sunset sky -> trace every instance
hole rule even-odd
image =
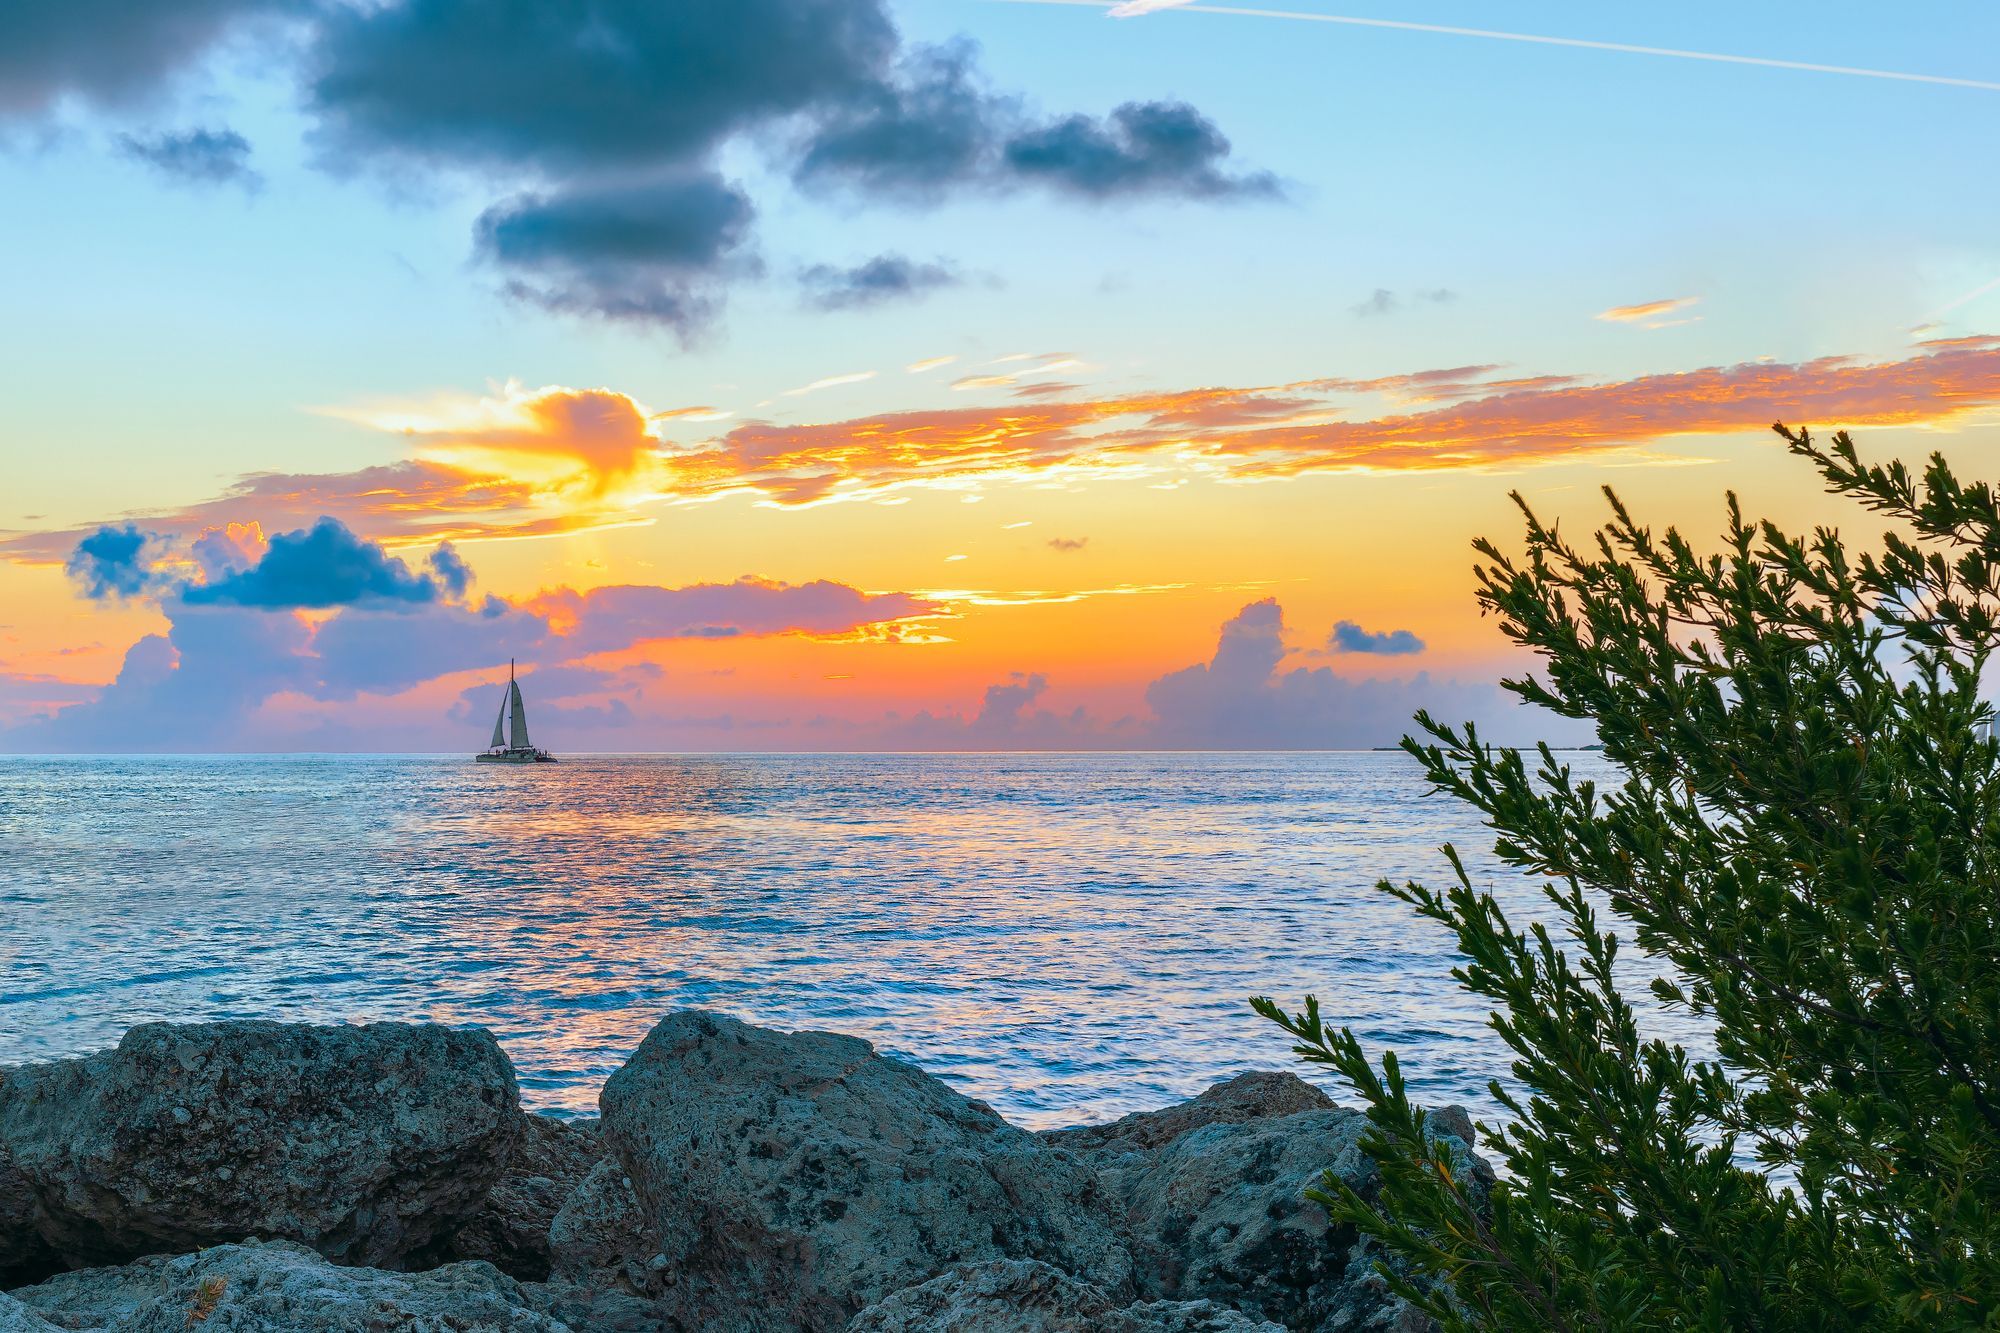
[[[1828,500],[1767,427],[1851,428],[1870,457],[1943,452],[1977,476],[2000,476],[2000,13],[1991,4],[1594,7],[1403,0],[1340,8],[1000,0],[92,0],[0,11],[0,750],[475,750],[514,657],[540,741],[559,751],[1355,746],[1393,743],[1417,706],[1488,722],[1507,740],[1561,734],[1505,704],[1494,682],[1521,665],[1471,603],[1471,539],[1516,537],[1508,490],[1581,529],[1608,481],[1648,520],[1713,534],[1726,487],[1786,525],[1876,526]]]

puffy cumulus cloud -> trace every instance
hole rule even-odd
[[[1212,659],[1159,677],[1146,690],[1145,699],[1153,715],[1145,730],[1149,745],[1165,748],[1218,749],[1319,749],[1362,748],[1391,744],[1410,728],[1409,720],[1420,707],[1446,718],[1473,719],[1500,743],[1528,743],[1545,738],[1556,743],[1579,743],[1590,738],[1579,726],[1520,704],[1494,683],[1441,681],[1424,674],[1397,680],[1354,680],[1325,667],[1278,670],[1287,654],[1283,611],[1277,600],[1267,599],[1249,604],[1222,627]]]
[[[276,534],[266,544],[249,528],[206,532],[175,566],[192,573],[174,582],[156,576],[144,552],[156,540],[135,529],[109,529],[86,538],[79,567],[109,590],[156,597],[170,629],[134,643],[116,680],[79,703],[74,692],[52,694],[25,677],[0,674],[0,697],[39,700],[46,713],[0,735],[12,749],[150,749],[265,748],[285,741],[262,711],[281,695],[314,704],[338,704],[363,695],[392,698],[436,681],[524,658],[542,663],[543,684],[592,694],[589,682],[610,679],[582,659],[664,639],[799,634],[839,637],[875,631],[892,636],[903,621],[945,611],[936,603],[903,594],[873,594],[826,581],[795,585],[747,578],[732,584],[556,590],[527,603],[467,599],[473,572],[452,546],[441,545],[420,571],[328,518],[302,531]],[[603,701],[579,706],[575,717],[609,721],[630,716],[625,703]],[[643,679],[647,666],[618,668],[622,681]],[[362,731],[375,744],[395,744],[398,737]],[[342,744],[338,734],[314,737],[312,744]]]
[[[131,523],[120,526],[105,525],[78,540],[65,563],[65,571],[83,594],[93,600],[136,598],[153,590],[159,584],[152,563],[156,541]]]
[[[917,298],[936,290],[958,284],[962,280],[951,267],[941,262],[922,263],[897,254],[882,254],[850,268],[816,264],[801,271],[800,280],[808,304],[822,310],[854,309]]]
[[[189,605],[231,605],[268,610],[334,607],[370,603],[431,603],[439,600],[455,583],[462,592],[469,574],[449,547],[442,553],[443,569],[417,574],[402,560],[390,555],[377,543],[360,538],[338,520],[323,516],[310,529],[274,535],[256,563],[183,588],[178,595]]]
[[[245,569],[259,561],[268,548],[259,523],[253,521],[245,523],[232,522],[200,531],[189,545],[190,556],[207,582],[214,582]]]
[[[161,84],[194,62],[230,31],[257,17],[299,13],[306,5],[289,0],[172,0],[29,0],[0,7],[0,117],[39,115],[71,96],[113,106],[151,98]]]
[[[253,191],[261,187],[263,178],[250,166],[251,144],[240,134],[232,130],[196,129],[184,132],[147,135],[123,134],[118,137],[120,152],[174,180],[197,185],[237,185]]]
[[[1423,640],[1411,631],[1404,629],[1385,631],[1368,631],[1354,621],[1342,620],[1334,626],[1328,641],[1328,647],[1334,652],[1380,655],[1408,655],[1422,653],[1426,646]]]
[[[28,721],[0,733],[8,748],[50,750],[194,751],[254,748],[247,725],[272,695],[307,688],[311,683],[310,630],[298,617],[225,607],[197,607],[168,602],[170,629],[166,635],[146,635],[127,650],[118,676],[92,699]]]
[[[1230,199],[1276,197],[1281,191],[1276,177],[1260,171],[1241,175],[1223,170],[1232,146],[1219,129],[1192,106],[1177,101],[1124,104],[1102,119],[1077,114],[1014,135],[1004,146],[1004,159],[1013,172],[1065,192],[1095,200],[1146,194],[1170,194],[1184,197]]]
[[[672,327],[685,341],[704,329],[714,313],[725,262],[747,239],[754,210],[746,195],[714,175],[702,174],[664,180],[600,184],[516,197],[489,208],[475,223],[478,253],[508,275],[507,292],[550,310]]]

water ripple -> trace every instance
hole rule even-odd
[[[1287,1041],[1246,1009],[1245,996],[1320,994],[1330,1017],[1398,1047],[1421,1095],[1479,1103],[1508,1062],[1477,1006],[1451,983],[1449,940],[1370,887],[1379,879],[1438,878],[1442,841],[1465,849],[1475,878],[1523,917],[1541,911],[1537,888],[1472,853],[1488,842],[1467,809],[1426,795],[1412,761],[1400,755],[589,757],[518,771],[429,757],[0,759],[0,838],[7,882],[0,903],[0,1064],[102,1048],[136,1021],[254,1016],[301,1020],[427,1019],[489,1026],[515,1059],[529,1104],[564,1112],[591,1111],[602,1080],[666,1011],[703,1004],[782,1026],[826,1026],[863,1035],[1033,1126],[1102,1118],[1173,1099],[1246,1067],[1291,1065]]]

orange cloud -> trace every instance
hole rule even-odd
[[[1497,365],[1462,366],[1370,379],[1325,378],[1272,386],[1195,388],[1093,398],[1052,395],[988,406],[922,410],[795,425],[749,420],[715,437],[675,439],[695,419],[649,416],[634,400],[607,390],[543,390],[513,400],[511,424],[400,426],[421,457],[341,475],[252,474],[216,500],[175,512],[121,516],[162,535],[190,539],[205,529],[258,520],[270,531],[303,526],[324,513],[391,545],[549,535],[649,521],[648,507],[748,493],[779,507],[877,498],[912,486],[968,490],[994,482],[1201,474],[1224,479],[1257,479],[1344,470],[1423,470],[1546,463],[1674,437],[1758,430],[1774,418],[1829,428],[1942,423],[2000,403],[2000,337],[1965,337],[1928,342],[1901,359],[1876,362],[1835,355],[1799,363],[1748,362],[1595,384],[1562,374],[1495,378]],[[60,562],[87,528],[0,538],[0,559]],[[575,476],[523,475],[508,459],[563,458],[578,466]],[[1363,413],[1369,396],[1414,410]]]
[[[1691,307],[1701,299],[1696,295],[1658,300],[1630,305],[1613,307],[1597,314],[1595,318],[1601,321],[1625,323],[1638,323],[1650,321]]]
[[[535,537],[650,521],[635,514],[627,504],[590,496],[565,495],[528,481],[427,461],[409,461],[332,474],[256,473],[242,478],[220,497],[177,510],[144,512],[120,516],[162,536],[191,542],[209,530],[257,524],[265,531],[282,531],[308,526],[319,516],[332,516],[356,531],[392,546],[422,545],[442,540],[471,541],[504,537]],[[84,527],[12,534],[0,539],[0,558],[25,563],[60,563],[96,523]]]
[[[1242,479],[1352,469],[1413,470],[1545,462],[1673,437],[1755,430],[1774,419],[1847,427],[1942,422],[2000,402],[2000,337],[1942,341],[1901,360],[1874,363],[1833,356],[1795,364],[1754,362],[1596,384],[1556,375],[1481,382],[1494,367],[1470,367],[1376,380],[1318,380],[1267,388],[1191,390],[1076,401],[1041,401],[988,408],[917,411],[802,426],[745,423],[709,445],[670,455],[663,492],[691,497],[713,490],[751,489],[782,505],[878,495],[887,488],[1015,477],[1064,469],[1084,473],[1183,469]],[[1419,411],[1346,420],[1335,395],[1400,392],[1447,404]]]
[[[650,413],[629,396],[609,390],[551,387],[530,391],[511,384],[502,395],[428,409],[396,410],[350,416],[410,438],[420,458],[477,473],[535,477],[550,484],[579,478],[599,492],[630,475],[660,447],[650,423],[655,420],[714,419],[712,407]]]

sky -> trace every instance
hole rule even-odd
[[[1473,538],[1517,539],[1509,491],[1580,530],[1601,520],[1608,483],[1647,521],[1712,537],[1732,487],[1754,513],[1873,537],[1871,521],[1828,498],[1767,427],[1851,428],[1869,458],[1943,453],[1974,476],[2000,472],[1999,9],[1976,3],[1630,7],[1421,1],[1278,7],[1070,0],[81,0],[0,10],[0,750],[476,750],[517,661],[538,741],[559,751],[1343,748],[1394,744],[1420,707],[1513,741],[1589,739],[1511,703],[1497,682],[1530,667],[1474,607]]]

